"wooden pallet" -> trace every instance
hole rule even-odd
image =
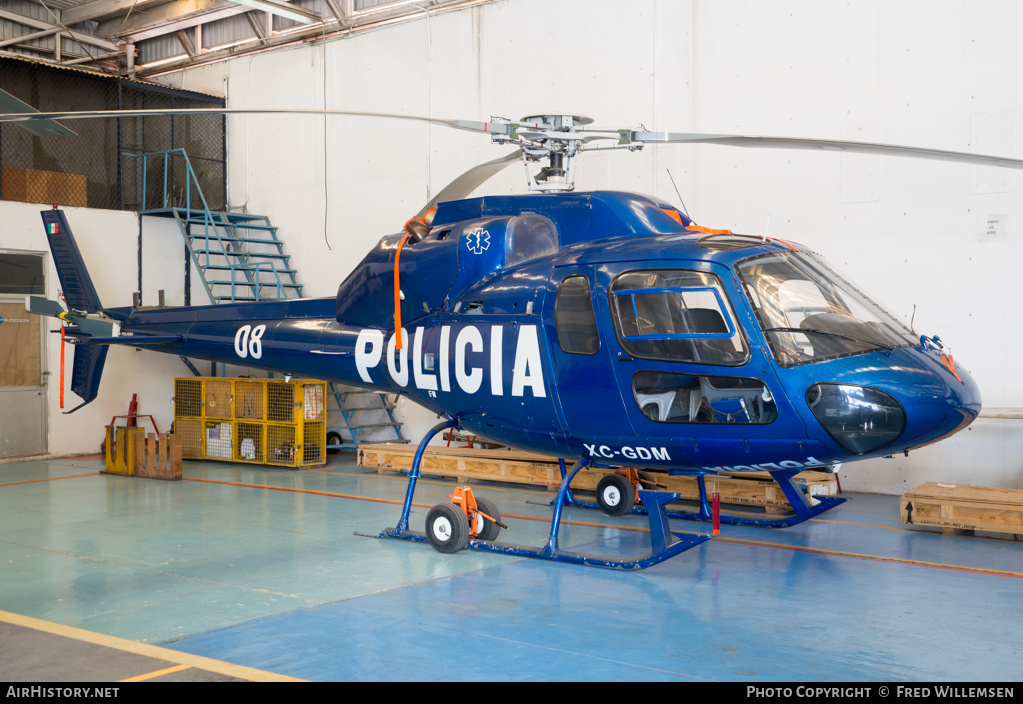
[[[561,482],[558,460],[548,455],[505,449],[450,448],[431,445],[424,453],[421,468],[422,475],[452,477],[461,483],[475,480],[508,482],[543,487],[550,490],[558,489]],[[722,503],[765,508],[770,513],[791,511],[791,507],[780,486],[765,472],[708,475],[705,482],[708,494],[719,493]],[[385,443],[360,445],[358,451],[358,463],[360,467],[375,469],[379,472],[407,472],[411,466],[416,450],[415,446]],[[837,484],[833,475],[823,472],[805,471],[796,476],[796,482],[811,496],[837,494]],[[699,490],[696,478],[653,473],[655,480],[687,500],[699,500]],[[595,491],[598,481],[611,470],[589,470],[578,473],[571,486],[573,490]]]
[[[1023,490],[986,487],[929,482],[909,491],[900,500],[900,520],[906,524],[941,527],[946,534],[967,530],[1023,534]]]

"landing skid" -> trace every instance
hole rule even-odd
[[[554,510],[549,538],[543,547],[534,547],[473,539],[467,541],[465,548],[509,555],[625,570],[643,569],[659,563],[709,540],[711,535],[679,533],[669,530],[666,505],[678,499],[677,493],[640,490],[638,494],[643,504],[642,512],[649,517],[651,545],[651,554],[637,558],[626,559],[582,553],[561,549],[558,540],[562,510],[565,505],[577,505],[570,502],[570,484],[575,475],[589,463],[581,459],[566,471],[563,460],[561,464],[563,478],[557,497],[553,503]],[[424,451],[431,438],[443,430],[457,427],[457,422],[449,421],[436,426],[429,431],[418,446],[409,475],[409,483],[401,516],[396,527],[382,532],[374,537],[423,542],[430,542],[424,533],[409,530],[409,518],[416,482],[420,475],[420,465]]]
[[[845,498],[817,497],[819,504],[813,505],[795,483],[793,479],[802,469],[770,470],[771,477],[779,484],[792,507],[793,515],[776,517],[750,518],[722,513],[718,516],[720,523],[764,527],[781,528],[795,526],[849,500]],[[700,495],[699,509],[695,511],[669,511],[662,509],[667,518],[708,522],[712,522],[712,513],[705,484],[705,478],[702,474],[696,476]],[[597,504],[576,500],[570,490],[564,500],[566,505],[581,508],[601,509]],[[645,505],[637,505],[632,508],[631,513],[641,515],[648,514]],[[564,461],[561,461],[561,472],[563,479],[567,474]]]

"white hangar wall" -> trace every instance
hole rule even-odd
[[[139,351],[134,348],[112,346],[107,354],[100,393],[93,403],[71,414],[64,415],[59,406],[60,343],[57,335],[47,334],[44,339],[44,367],[46,386],[48,452],[55,455],[97,453],[104,438],[104,428],[113,416],[126,414],[133,394],[138,394],[139,414],[152,415],[160,430],[167,432],[173,419],[173,377],[191,374],[177,357]],[[138,220],[134,213],[71,207],[63,208],[101,300],[105,306],[131,305],[138,280]],[[168,305],[183,305],[182,276],[171,274],[168,262],[180,262],[183,269],[183,243],[175,225],[169,224],[173,231],[162,231],[166,223],[146,221],[143,240],[144,303],[156,304],[158,288],[166,291]],[[60,286],[39,212],[49,206],[2,201],[0,205],[0,248],[14,249],[46,253],[46,297],[57,300]],[[74,347],[68,345],[65,364],[65,412],[75,408],[81,401],[70,389]],[[59,330],[57,323],[51,323],[46,330]],[[150,423],[142,423],[148,430],[152,430]],[[173,273],[183,270],[175,266]]]
[[[1016,135],[1023,90],[1023,49],[1009,34],[1023,19],[1016,3],[917,0],[902,2],[642,0],[503,0],[346,38],[238,59],[164,77],[174,87],[226,94],[230,107],[319,107],[471,118],[562,110],[593,116],[602,124],[664,130],[844,138],[1020,156]],[[1023,407],[1023,376],[1015,368],[1012,351],[1019,343],[1012,272],[1023,245],[1023,207],[1014,173],[936,162],[822,153],[732,149],[707,145],[583,157],[579,188],[621,188],[675,198],[666,170],[671,169],[690,213],[704,225],[760,234],[798,241],[822,253],[920,333],[939,335],[981,384],[986,406]],[[347,118],[231,118],[229,192],[231,206],[269,215],[280,228],[311,296],[329,295],[382,235],[397,231],[429,196],[466,168],[504,152],[477,136],[408,123]],[[845,489],[896,493],[929,479],[1010,487],[1023,482],[1021,422],[982,418],[954,438],[899,458],[846,464],[841,475]],[[179,376],[177,359],[150,354],[116,393],[109,390],[116,377],[108,371],[96,419],[124,410],[124,396],[140,376]],[[512,166],[480,192],[520,192],[524,183],[521,169]],[[430,413],[403,406],[411,437],[434,423]],[[133,239],[124,254],[134,268]],[[986,234],[993,215],[1003,226]]]
[[[212,91],[225,84],[231,107],[289,105],[474,118],[501,115],[516,118],[533,111],[568,110],[596,117],[600,123],[668,130],[838,138],[1020,156],[1015,136],[1023,94],[1023,49],[1009,34],[1022,23],[1023,8],[1011,2],[793,2],[644,0],[624,5],[616,0],[506,0],[341,40],[239,60],[175,76],[170,83],[189,89]],[[986,406],[1023,407],[1023,379],[1011,352],[1021,342],[1011,282],[1023,245],[1023,205],[1013,172],[937,162],[838,154],[725,148],[707,145],[585,157],[581,162],[580,188],[614,187],[674,197],[666,170],[675,176],[691,214],[706,225],[794,240],[820,252],[920,333],[940,336],[981,385]],[[324,122],[235,120],[231,140],[231,203],[271,213],[284,227],[311,289],[326,296],[381,234],[396,231],[428,196],[469,165],[496,156],[496,149],[478,137],[422,126],[339,119]],[[841,472],[846,489],[897,493],[928,480],[1008,486],[1023,483],[1021,422],[982,418],[954,438],[903,457],[849,464]],[[521,190],[522,172],[512,166],[482,190],[496,193]],[[405,409],[412,435],[434,420]],[[1001,221],[1002,230],[987,234],[989,218]]]
[[[1023,22],[1023,5],[1011,2],[750,2],[696,2],[694,16],[695,127],[702,131],[848,139],[1022,157],[1017,138],[1023,104],[1023,49],[1010,33]],[[801,243],[820,252],[919,334],[938,335],[981,387],[985,408],[1023,406],[1023,376],[1015,352],[1022,342],[1015,271],[1023,253],[1023,205],[1017,172],[932,161],[823,153],[731,149],[706,145],[693,149],[697,218],[742,232],[762,233],[770,217],[769,234]],[[1012,487],[1023,487],[1023,421],[982,418],[953,438],[902,457],[851,464],[842,471],[843,487],[897,494],[926,480]],[[988,219],[1001,220],[1004,230],[988,234]]]

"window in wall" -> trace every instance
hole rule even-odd
[[[42,254],[0,252],[0,294],[28,294],[45,295],[43,267],[43,258]]]

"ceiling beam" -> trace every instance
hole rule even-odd
[[[8,46],[22,43],[51,36],[62,31],[60,28],[55,27],[53,28],[0,41],[0,48]],[[42,51],[48,51],[40,47],[34,47]]]
[[[99,34],[133,41],[137,43],[142,41],[244,13],[255,11],[250,7],[223,0],[175,0],[169,3],[155,7],[143,17],[141,13],[136,21],[130,21],[125,25],[116,20],[102,24],[99,29]],[[274,0],[279,4],[286,6],[291,0]]]
[[[261,24],[259,19],[257,17],[257,13],[246,13],[245,16],[250,26],[253,30],[260,43],[265,46],[268,42],[268,34],[266,25]],[[265,15],[269,15],[269,13],[264,13]]]
[[[297,5],[289,5],[269,0],[233,0],[236,2],[258,10],[269,12],[275,15],[289,19],[299,23],[307,25],[322,21],[320,15],[317,13],[309,11]]]
[[[175,33],[178,41],[188,55],[193,62],[197,57],[197,52],[192,43],[186,35],[184,30],[181,30]]]
[[[8,11],[0,8],[0,18],[38,30],[43,30],[63,33],[64,29],[54,24]],[[67,33],[77,41],[104,49],[108,51],[120,51],[119,44],[103,38],[71,30]]]
[[[76,23],[115,15],[119,17],[123,14],[133,13],[142,11],[148,6],[166,0],[95,0],[91,2],[64,10],[60,13],[61,21],[67,25],[71,25]]]

